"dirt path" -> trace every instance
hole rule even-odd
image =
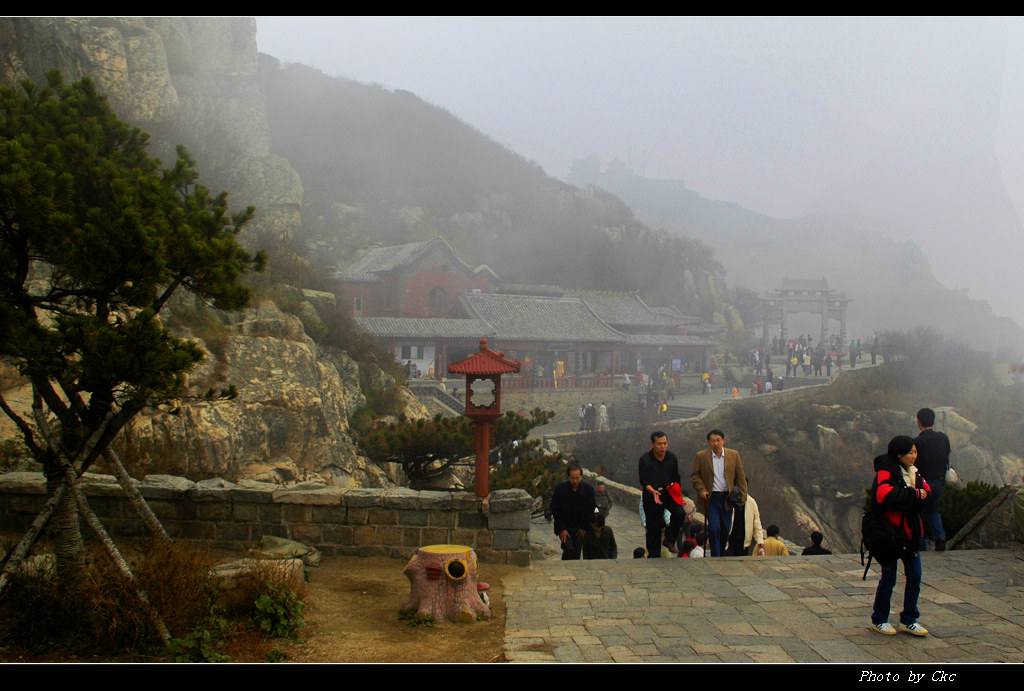
[[[490,585],[492,619],[471,624],[444,623],[433,627],[412,627],[398,619],[398,609],[409,592],[409,582],[402,573],[407,561],[375,557],[325,557],[321,565],[313,569],[305,614],[307,626],[303,631],[300,642],[279,644],[278,648],[288,656],[288,662],[416,662],[501,662],[505,620],[503,579],[519,569],[515,567],[479,564],[480,578]]]
[[[307,585],[304,614],[306,625],[299,633],[299,640],[268,639],[249,630],[230,637],[220,652],[229,655],[232,662],[253,663],[276,661],[307,663],[457,663],[502,661],[505,614],[503,579],[523,569],[479,563],[479,577],[490,585],[492,619],[471,624],[442,623],[432,627],[424,626],[412,627],[398,618],[399,608],[409,593],[409,583],[402,572],[408,561],[378,557],[325,557],[320,566],[311,569],[311,581]],[[164,658],[140,653],[133,655],[96,655],[68,650],[38,655],[0,645],[0,662],[157,662]]]

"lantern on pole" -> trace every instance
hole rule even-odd
[[[501,375],[520,372],[521,365],[519,361],[506,359],[503,353],[488,348],[486,338],[480,338],[479,352],[464,360],[451,364],[448,369],[449,374],[465,374],[466,386],[466,415],[474,422],[476,493],[478,497],[486,497],[488,493],[488,463],[492,422],[502,415],[500,408],[501,396]]]

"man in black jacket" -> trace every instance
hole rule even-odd
[[[642,504],[645,516],[646,532],[646,544],[649,558],[656,558],[660,556],[660,548],[663,543],[673,554],[678,550],[675,546],[680,529],[685,521],[685,512],[682,506],[664,489],[671,484],[680,482],[677,457],[669,451],[667,435],[659,430],[651,434],[651,450],[641,456],[638,463],[639,481],[643,494]],[[671,517],[664,539],[660,536],[664,522],[664,510],[668,510]]]
[[[922,514],[925,533],[934,540],[936,551],[944,551],[946,540],[939,508],[945,485],[945,475],[949,465],[950,443],[946,434],[934,430],[935,412],[929,408],[923,408],[917,412],[916,418],[918,426],[921,431],[914,441],[918,454],[915,464],[931,488],[931,493],[926,501]],[[927,549],[923,535],[920,546],[921,551]]]
[[[582,470],[579,465],[571,464],[567,468],[567,480],[556,486],[551,502],[551,510],[554,520],[554,533],[560,537],[562,545],[562,560],[580,559],[584,535],[591,530],[596,510],[596,496],[593,487],[582,481]]]

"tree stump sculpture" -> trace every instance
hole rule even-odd
[[[419,548],[407,565],[403,572],[410,581],[410,593],[400,609],[403,614],[415,614],[422,617],[429,615],[437,622],[447,620],[465,623],[475,622],[479,617],[489,618],[492,614],[479,593],[488,589],[487,583],[478,583],[475,552],[467,546],[455,545],[432,545]]]

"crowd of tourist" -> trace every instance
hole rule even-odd
[[[645,546],[634,549],[633,558],[750,556],[783,557],[792,554],[774,523],[763,529],[758,503],[751,497],[739,452],[725,447],[725,432],[715,428],[706,434],[708,447],[695,455],[688,484],[693,488],[693,498],[684,490],[677,456],[669,450],[668,436],[659,430],[650,435],[651,447],[638,460],[638,480],[643,492],[638,512],[645,531]],[[946,435],[933,429],[935,413],[926,407],[915,415],[920,432],[917,438],[898,436],[891,439],[886,453],[876,458],[870,510],[865,513],[864,545],[882,569],[874,600],[870,629],[885,636],[903,632],[916,636],[928,636],[928,630],[919,623],[918,601],[922,576],[920,553],[932,539],[936,551],[944,550],[946,542],[938,509],[949,464],[950,445]],[[614,502],[602,483],[595,489],[582,480],[582,470],[575,464],[568,466],[567,480],[556,488],[551,504],[554,529],[562,544],[562,559],[616,559],[618,554],[613,529],[606,522]],[[903,562],[907,582],[898,629],[888,622],[891,596],[896,582],[898,562]],[[820,530],[813,530],[801,556],[830,555]],[[851,364],[856,362],[855,346],[851,346]]]

